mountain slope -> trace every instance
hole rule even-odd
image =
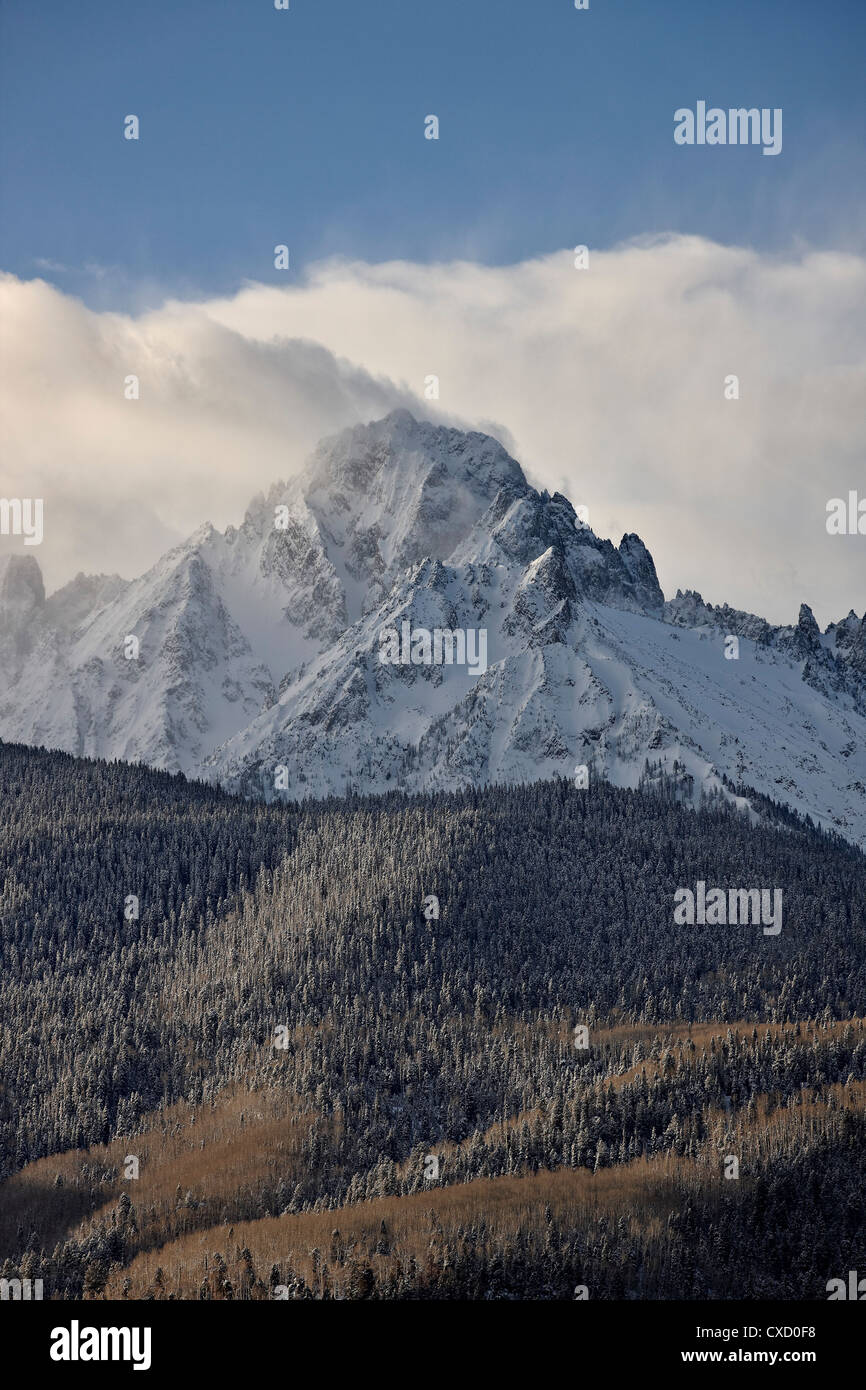
[[[212,1297],[228,1297],[215,1251],[229,1259],[238,1297],[267,1295],[235,1280],[248,1245],[261,1277],[278,1260],[325,1295],[319,1251],[347,1297],[353,1276],[330,1250],[335,1232],[364,1241],[366,1204],[389,1201],[372,1229],[383,1281],[406,1277],[406,1295],[447,1293],[449,1275],[431,1270],[430,1206],[473,1247],[444,1258],[466,1296],[556,1296],[589,1280],[592,1298],[617,1295],[606,1274],[615,1248],[627,1291],[640,1297],[823,1296],[828,1278],[855,1266],[862,1235],[866,1078],[866,859],[843,841],[798,824],[754,825],[722,804],[695,814],[665,797],[597,785],[584,792],[563,781],[435,795],[267,805],[150,769],[0,746],[0,1214],[2,1277],[43,1277],[46,1299],[120,1294],[191,1297],[213,1276]],[[720,885],[775,884],[785,894],[783,931],[677,922],[677,888],[705,878]],[[667,1256],[679,1230],[692,1263],[636,1256],[631,1237],[642,1225]],[[725,1155],[740,1156],[743,1182],[722,1180]],[[663,1203],[653,1176],[678,1181]],[[612,1200],[617,1234],[598,1227]],[[561,1225],[561,1242],[544,1210],[550,1201]],[[730,1261],[719,1271],[719,1229]],[[527,1200],[540,1238],[526,1228]],[[309,1239],[321,1218],[325,1240]]]

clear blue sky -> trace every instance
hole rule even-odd
[[[26,278],[39,274],[97,306],[132,307],[164,296],[231,291],[247,278],[287,283],[273,267],[273,245],[290,245],[294,278],[322,255],[429,261],[464,256],[495,264],[582,242],[602,247],[635,234],[673,230],[774,249],[807,244],[861,250],[866,246],[863,152],[866,145],[866,0],[592,0],[588,13],[563,0],[292,0],[289,12],[275,12],[271,0],[48,0],[0,0],[0,267]],[[784,151],[772,159],[751,148],[684,149],[672,142],[674,109],[702,99],[719,106],[783,107]],[[142,120],[139,143],[122,139],[123,117],[133,112]],[[442,121],[439,143],[423,139],[423,119],[432,112]]]

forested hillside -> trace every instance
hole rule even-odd
[[[138,1296],[267,1297],[277,1285],[295,1297],[568,1297],[579,1284],[593,1297],[825,1297],[825,1281],[865,1261],[862,1211],[866,1048],[866,861],[858,851],[786,816],[755,825],[720,801],[697,812],[680,807],[670,786],[637,792],[560,781],[442,795],[263,806],[146,769],[0,745],[0,1166],[0,1265],[44,1276],[47,1296]],[[698,883],[783,890],[785,921],[778,937],[755,926],[677,926],[673,895]],[[726,1157],[738,1158],[740,1178],[724,1178]],[[139,1158],[139,1177],[124,1177],[127,1155]]]

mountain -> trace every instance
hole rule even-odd
[[[427,423],[398,412],[322,442],[300,475],[253,499],[242,525],[221,534],[206,524],[136,581],[81,576],[47,599],[37,561],[31,555],[0,560],[0,738],[187,772],[254,795],[320,796],[348,791],[429,790],[572,775],[577,764],[618,786],[635,787],[664,773],[677,775],[686,798],[717,790],[738,800],[753,791],[788,805],[861,845],[866,844],[866,620],[853,612],[822,634],[806,604],[790,628],[681,592],[666,603],[649,550],[635,534],[615,546],[581,523],[567,497],[533,489],[516,461],[491,437]],[[466,664],[382,662],[382,633],[401,633],[421,629],[486,633],[486,668],[474,675]]]

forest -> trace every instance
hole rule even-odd
[[[863,1203],[866,1119],[866,858],[846,842],[761,799],[759,821],[716,796],[696,810],[681,803],[677,781],[650,769],[638,791],[557,781],[444,794],[262,804],[147,768],[0,744],[0,1278],[43,1278],[46,1298],[827,1298],[826,1281],[866,1267]],[[751,926],[678,925],[673,916],[676,891],[702,880],[730,888],[772,884],[784,893],[784,929],[772,937]]]

